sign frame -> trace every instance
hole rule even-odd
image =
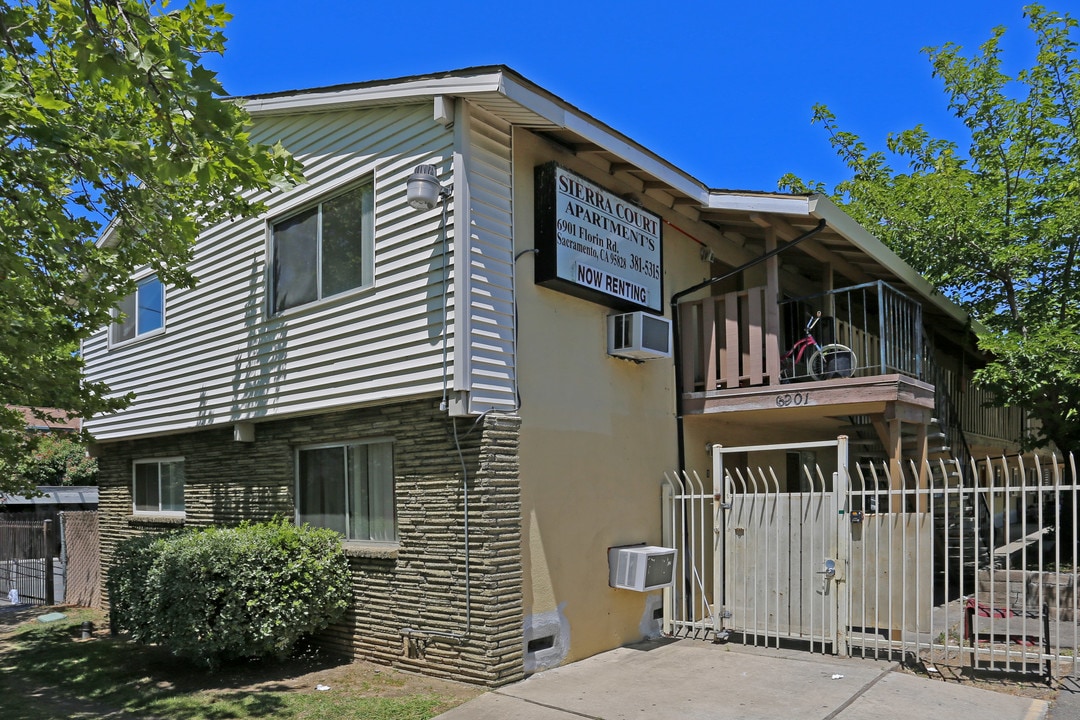
[[[538,250],[533,272],[536,284],[619,310],[630,311],[641,310],[660,315],[664,315],[663,222],[660,216],[553,161],[535,167],[535,246]]]

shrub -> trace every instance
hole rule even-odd
[[[341,617],[351,598],[350,573],[339,535],[329,530],[295,526],[283,520],[228,528],[212,528],[132,538],[119,543],[107,579],[113,626],[126,631],[138,642],[160,644],[176,654],[213,668],[224,661],[246,657],[286,657],[300,637],[323,628]]]
[[[53,486],[96,485],[98,468],[96,460],[88,456],[86,446],[75,436],[56,432],[41,434],[33,438],[34,446],[33,454],[26,454],[14,468],[14,473],[27,484],[33,486],[49,485]]]

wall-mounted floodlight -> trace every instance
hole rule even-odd
[[[418,210],[430,210],[437,204],[440,198],[448,198],[452,192],[452,185],[448,188],[442,187],[436,176],[436,168],[433,164],[418,165],[409,177],[407,183],[407,200],[409,205]]]

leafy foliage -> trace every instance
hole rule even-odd
[[[107,580],[113,622],[138,642],[162,644],[178,655],[211,667],[233,658],[286,657],[299,638],[329,625],[341,616],[351,599],[350,574],[338,533],[279,521],[228,528],[214,528],[132,538],[119,543]]]
[[[976,381],[994,390],[1000,403],[1025,407],[1043,426],[1033,442],[1053,441],[1061,450],[1080,449],[1080,165],[1080,59],[1075,38],[1077,21],[1068,15],[1049,12],[1037,4],[1024,9],[1037,50],[1036,64],[1011,76],[1003,71],[1000,44],[1005,28],[998,27],[975,55],[966,57],[955,43],[926,49],[936,76],[942,79],[951,112],[962,121],[970,136],[965,152],[954,142],[931,137],[921,125],[887,137],[887,152],[869,150],[857,135],[840,129],[834,115],[823,104],[814,108],[814,121],[822,124],[853,177],[836,185],[831,195],[855,218],[981,322],[980,347],[992,354],[993,361],[976,375]],[[825,186],[788,175],[780,185],[797,192],[825,192]],[[891,157],[907,163],[906,172],[892,169]]]
[[[88,456],[85,445],[75,436],[65,433],[47,433],[40,436],[32,453],[23,456],[13,470],[16,479],[29,487],[45,485],[56,486],[87,485],[97,485],[97,460]],[[0,472],[8,473],[7,469],[0,469]]]
[[[113,396],[104,384],[86,382],[81,375],[80,342],[111,320],[112,309],[133,290],[132,271],[145,266],[174,286],[190,287],[195,280],[185,269],[198,233],[208,224],[258,211],[260,192],[298,180],[298,166],[282,148],[253,143],[247,130],[248,118],[240,104],[227,100],[215,75],[201,64],[203,56],[224,51],[225,7],[193,0],[174,10],[155,0],[0,0],[0,257],[0,404],[62,408],[82,417],[123,407],[131,398]],[[0,408],[0,457],[13,464],[29,448],[19,415]]]

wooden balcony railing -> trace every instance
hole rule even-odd
[[[775,302],[766,302],[766,287],[762,286],[683,303],[679,306],[683,364],[683,387],[690,391],[707,391],[744,386],[779,384],[779,311]]]
[[[955,372],[947,370],[943,372],[946,389],[956,408],[960,423],[965,432],[991,439],[1015,442],[1025,435],[1028,429],[1023,409],[1018,407],[1001,407],[988,405],[992,400],[992,394],[985,389],[968,384]]]
[[[781,384],[781,356],[802,334],[806,321],[820,310],[823,319],[813,333],[820,345],[835,343],[847,346],[855,355],[853,377],[904,375],[936,386],[935,414],[940,425],[989,438],[1016,441],[1025,429],[1022,410],[985,406],[989,399],[985,392],[971,387],[960,387],[960,377],[934,361],[934,347],[924,343],[921,305],[881,280],[777,303],[765,285],[679,304],[682,385],[686,392],[705,392]],[[786,372],[783,382],[809,380],[806,365],[812,351]],[[840,384],[846,379],[837,377],[829,382]],[[962,435],[950,441],[959,446]]]

